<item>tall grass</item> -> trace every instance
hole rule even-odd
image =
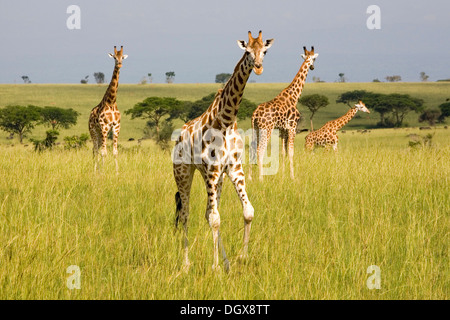
[[[231,273],[215,273],[212,269],[212,236],[204,216],[206,199],[204,183],[197,173],[192,187],[189,230],[191,268],[187,274],[182,273],[182,232],[174,232],[175,190],[170,155],[149,142],[139,147],[132,143],[123,143],[119,156],[120,175],[116,176],[111,153],[100,173],[94,174],[91,150],[34,152],[30,148],[0,146],[0,298],[5,299],[449,299],[448,242],[450,202],[449,186],[450,132],[443,129],[436,130],[432,148],[408,148],[409,133],[424,134],[418,130],[397,130],[378,130],[363,134],[350,131],[340,135],[339,154],[318,151],[310,155],[303,151],[304,133],[296,137],[295,162],[295,181],[289,178],[288,161],[276,175],[266,176],[264,182],[247,180],[247,190],[255,211],[249,247],[249,261],[239,264],[237,257],[242,246],[243,226],[242,207],[230,182],[225,181],[219,210],[221,214],[221,233],[231,264]],[[381,290],[368,290],[366,269],[371,265],[378,265],[381,271]],[[75,264],[81,269],[81,289],[68,290],[66,268]]]

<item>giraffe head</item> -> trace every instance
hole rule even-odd
[[[303,47],[304,53],[302,56],[303,58],[309,65],[310,70],[314,70],[314,64],[316,57],[317,59],[318,54],[315,54],[314,51],[314,46],[311,47],[311,51],[308,51],[305,46]]]
[[[367,112],[365,113],[370,113],[370,111],[369,110],[361,100],[359,100],[358,104],[355,104],[355,108],[360,111]]]
[[[109,52],[109,56],[115,60],[115,64],[119,67],[123,66],[122,65],[122,61],[126,59],[129,56],[123,54],[123,47],[122,45],[120,51],[117,51],[116,46],[114,46],[114,55],[110,53]]]
[[[262,37],[262,31],[259,31],[259,35],[256,39],[252,37],[251,31],[249,31],[248,34],[249,39],[247,44],[244,40],[237,40],[239,47],[248,52],[250,56],[253,63],[253,71],[258,75],[262,74],[263,70],[263,60],[266,53],[268,49],[272,46],[274,39],[269,39],[263,42]]]

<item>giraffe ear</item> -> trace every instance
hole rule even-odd
[[[241,40],[237,40],[238,45],[241,49],[246,50],[247,46],[247,43],[245,41]]]
[[[269,39],[267,40],[266,40],[265,44],[265,48],[266,50],[269,49],[272,45],[274,41],[274,39]]]
[[[314,54],[313,59],[316,59],[317,58],[319,54],[317,53],[318,54]]]
[[[307,58],[308,57],[304,54],[301,54],[302,57],[305,61]]]
[[[109,53],[108,54],[112,59],[114,57],[113,54]]]
[[[128,56],[129,55],[123,55],[122,59],[125,60]]]

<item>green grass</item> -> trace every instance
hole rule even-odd
[[[281,170],[261,183],[256,179],[247,182],[247,190],[255,211],[249,247],[249,260],[243,265],[236,261],[242,245],[243,227],[242,208],[232,185],[226,179],[221,200],[221,234],[232,265],[229,274],[212,272],[212,236],[204,216],[206,196],[203,182],[197,172],[192,188],[189,232],[191,269],[188,274],[182,273],[182,232],[174,233],[175,195],[176,190],[169,153],[165,153],[148,140],[139,147],[133,142],[123,142],[119,154],[120,176],[114,175],[114,163],[110,153],[102,173],[94,174],[91,150],[34,152],[31,147],[0,145],[0,299],[449,299],[448,235],[450,203],[449,185],[450,131],[440,128],[434,131],[432,148],[408,148],[409,134],[426,134],[418,129],[374,130],[363,134],[352,130],[340,135],[339,154],[327,153],[322,150],[310,155],[303,152],[304,133],[298,135],[295,144],[295,180],[290,180],[287,161],[285,173]],[[381,268],[381,290],[370,290],[366,287],[367,267],[375,264]],[[81,290],[69,290],[66,285],[70,264],[81,268]]]

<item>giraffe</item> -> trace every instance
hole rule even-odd
[[[107,153],[106,144],[108,131],[113,130],[113,154],[115,159],[116,173],[118,173],[118,162],[117,157],[118,153],[117,146],[120,129],[120,123],[121,115],[117,107],[116,101],[119,77],[120,69],[122,66],[122,61],[129,56],[123,54],[123,47],[122,45],[120,51],[117,51],[116,46],[114,46],[114,55],[109,52],[109,56],[115,60],[115,65],[111,80],[102,100],[97,106],[92,109],[89,119],[89,130],[93,144],[94,168],[96,172],[99,159],[100,154],[101,155],[103,163]],[[101,150],[99,155],[99,148]]]
[[[252,139],[253,145],[252,150],[253,160],[255,155],[255,143],[258,160],[259,172],[259,180],[263,181],[263,157],[270,137],[274,129],[279,129],[282,142],[282,157],[285,157],[287,147],[290,163],[290,175],[293,180],[294,176],[293,160],[294,148],[294,140],[296,133],[297,124],[300,119],[300,113],[297,109],[297,103],[303,89],[306,79],[309,70],[313,70],[315,60],[319,54],[314,53],[314,47],[309,51],[303,46],[304,53],[302,57],[304,60],[298,72],[289,86],[283,90],[272,100],[261,104],[257,107],[252,116],[252,126],[253,138],[257,139]],[[249,171],[249,179],[251,179],[252,172],[250,164]]]
[[[244,144],[237,130],[236,117],[245,87],[252,70],[259,76],[263,71],[263,59],[267,50],[271,47],[274,40],[270,39],[263,42],[261,30],[257,38],[253,38],[252,33],[248,31],[248,43],[242,40],[238,41],[238,46],[246,52],[237,64],[232,75],[223,88],[217,92],[214,100],[207,110],[199,117],[186,123],[182,128],[180,136],[176,142],[173,154],[173,171],[178,191],[175,196],[176,204],[176,227],[180,221],[184,228],[184,272],[189,269],[187,226],[189,211],[189,200],[191,186],[195,170],[199,170],[206,186],[207,202],[205,217],[212,231],[214,249],[213,258],[213,269],[219,270],[219,247],[221,248],[225,269],[229,270],[229,263],[219,234],[220,218],[218,209],[224,176],[228,175],[240,199],[243,208],[244,226],[243,248],[240,257],[245,259],[248,255],[248,246],[251,224],[254,214],[254,209],[248,198],[245,186],[245,179],[241,157],[243,152]]]
[[[330,145],[334,151],[337,151],[337,147],[338,141],[337,131],[340,129],[352,119],[358,111],[370,113],[369,109],[365,105],[360,99],[359,102],[353,107],[343,116],[337,119],[328,122],[318,130],[310,132],[305,138],[305,149],[309,151],[313,150],[315,146],[321,146],[329,149]]]

